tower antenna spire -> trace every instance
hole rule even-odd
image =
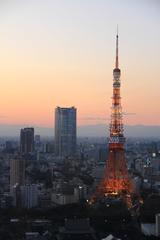
[[[118,26],[117,24],[117,28],[116,41],[116,57],[115,68],[119,68],[119,64],[118,55]]]
[[[106,162],[106,166],[103,179],[102,179],[97,188],[94,199],[104,199],[104,197],[115,198],[120,198],[126,201],[128,207],[132,207],[132,199],[133,189],[131,181],[129,175],[126,162],[125,153],[125,141],[123,124],[123,120],[121,102],[121,93],[120,95],[121,81],[120,79],[121,71],[119,68],[118,57],[118,27],[117,25],[116,40],[116,58],[115,67],[113,71],[113,93],[112,97],[111,118],[109,130],[110,132],[108,146],[108,158]]]

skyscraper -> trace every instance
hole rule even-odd
[[[25,129],[21,129],[20,136],[20,152],[23,154],[32,153],[34,150],[34,128],[23,128]]]
[[[57,107],[55,110],[55,152],[57,156],[65,157],[69,156],[73,156],[76,152],[76,108],[73,107],[69,108],[65,108]]]
[[[25,183],[25,160],[20,156],[16,156],[16,157],[10,160],[10,188],[12,189],[13,186],[18,185],[24,185]]]

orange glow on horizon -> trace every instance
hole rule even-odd
[[[72,7],[63,0],[64,8],[59,2],[49,1],[46,3],[34,1],[30,4],[28,0],[23,3],[17,2],[11,4],[12,1],[4,1],[1,11],[1,15],[0,30],[1,34],[0,51],[0,75],[1,83],[0,106],[0,123],[13,124],[22,124],[27,123],[33,125],[40,125],[52,127],[54,122],[54,109],[58,106],[76,106],[78,114],[78,125],[103,124],[108,124],[110,117],[111,98],[112,96],[112,69],[114,68],[115,56],[115,43],[114,39],[115,35],[116,23],[119,22],[120,29],[119,34],[119,66],[121,69],[122,90],[121,91],[123,112],[132,114],[127,114],[123,117],[124,125],[128,124],[131,125],[139,124],[148,125],[160,125],[160,108],[157,106],[160,101],[160,95],[159,91],[160,87],[159,56],[159,33],[157,30],[159,26],[159,14],[158,7],[146,3],[141,5],[138,1],[127,4],[114,4],[114,1],[105,1],[101,4],[96,3],[91,5],[83,1],[77,5],[76,1],[72,1]],[[91,11],[83,11],[90,6]],[[133,19],[129,21],[131,15]]]

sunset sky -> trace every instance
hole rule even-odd
[[[160,125],[160,0],[154,0],[39,0],[0,0],[0,7],[0,124],[17,124],[49,127],[53,126],[54,116],[54,110],[56,106],[68,107],[75,106],[78,112],[78,125],[99,124],[104,123],[108,124],[110,117],[112,89],[112,72],[115,60],[115,37],[117,23],[119,27],[119,47],[122,88],[122,104],[124,115],[124,123],[132,125],[138,124],[151,125]]]

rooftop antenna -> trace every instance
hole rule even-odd
[[[115,68],[119,68],[118,55],[118,25],[117,23],[117,28],[116,41],[116,59]]]

